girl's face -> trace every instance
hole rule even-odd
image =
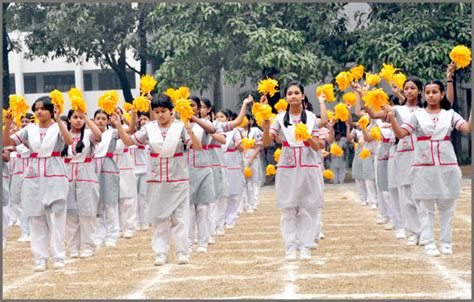
[[[425,98],[429,106],[433,107],[434,106],[439,106],[439,105],[445,94],[445,93],[441,91],[440,87],[436,84],[430,84],[425,86]]]
[[[300,89],[297,85],[294,85],[289,87],[286,93],[286,100],[289,104],[294,106],[297,105],[301,105],[304,98],[304,95]]]
[[[24,116],[21,120],[21,128],[23,128],[27,126],[31,121],[29,118],[25,117]]]
[[[108,118],[106,114],[104,113],[99,113],[95,116],[94,121],[97,126],[102,132],[105,131],[106,127],[108,123]]]
[[[222,112],[218,112],[216,115],[216,120],[220,122],[224,122],[228,121],[228,119]]]
[[[199,111],[199,108],[197,104],[194,100],[191,99],[190,101],[191,105],[192,110],[193,108],[194,115],[198,115]]]
[[[173,111],[170,110],[170,109],[163,107],[157,107],[153,109],[154,114],[157,119],[159,124],[162,125],[167,125],[172,122],[172,119],[174,119],[173,115]]]
[[[84,118],[80,115],[75,112],[74,112],[70,119],[69,120],[70,125],[71,123],[71,127],[73,130],[80,131],[83,126],[84,126],[85,122]]]
[[[407,100],[416,100],[421,92],[413,81],[409,81],[407,82],[406,82],[403,88],[403,93]]]
[[[140,126],[144,126],[149,120],[150,119],[146,116],[145,115],[141,115],[139,118],[139,122]]]
[[[202,118],[203,116],[203,118],[208,116],[211,110],[211,108],[206,106],[204,103],[201,105],[200,112]]]
[[[34,112],[39,122],[45,122],[49,121],[52,117],[52,116],[49,110],[45,109],[45,108],[42,101],[38,101],[35,105],[35,110]]]

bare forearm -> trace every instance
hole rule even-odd
[[[364,141],[369,142],[373,141],[373,139],[368,132],[367,128],[363,127],[365,128],[362,128],[363,138],[364,136]]]
[[[247,107],[247,103],[244,102],[241,107],[239,114],[236,119],[231,121],[230,124],[231,129],[233,129],[237,127],[242,123],[244,118],[246,114]]]
[[[401,139],[405,137],[409,134],[406,130],[400,127],[399,128],[398,122],[397,122],[395,117],[391,115],[389,119],[393,130],[395,134],[398,139]]]
[[[323,102],[320,103],[321,118],[320,122],[319,127],[321,127],[325,126],[328,122],[329,121],[327,111],[326,104]]]
[[[58,121],[60,122],[57,122],[58,126],[59,126],[60,132],[66,145],[72,145],[73,143],[73,139],[71,135],[65,126],[62,121]]]
[[[102,134],[100,130],[96,125],[95,123],[90,120],[87,116],[85,116],[85,120],[87,125],[91,131],[93,135],[95,140],[98,142],[102,141],[101,140],[101,136]]]
[[[316,138],[311,138],[307,140],[307,141],[312,149],[315,151],[319,151],[321,148],[320,144],[320,140]]]
[[[116,128],[120,137],[125,145],[128,146],[130,146],[134,144],[131,139],[129,135],[122,126],[121,126],[119,122],[116,126]]]
[[[191,119],[192,122],[195,122],[204,129],[207,133],[212,134],[214,134],[216,131],[214,127],[211,123],[208,123],[197,117],[193,116]]]
[[[9,135],[11,129],[11,124],[7,123],[6,123],[5,127],[3,130],[3,147],[10,146],[14,146],[15,144],[15,142],[11,139]]]
[[[192,148],[195,150],[202,150],[202,144],[198,137],[193,133],[195,132],[190,131],[189,134],[191,138],[192,144]]]
[[[272,136],[270,134],[269,126],[264,126],[263,141],[264,148],[265,147],[269,147],[271,144],[273,140]]]

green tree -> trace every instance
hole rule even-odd
[[[25,41],[28,48],[27,56],[53,59],[60,57],[66,58],[68,62],[77,62],[83,58],[87,61],[92,60],[104,69],[111,68],[118,78],[126,101],[130,103],[133,99],[131,92],[130,83],[126,75],[127,68],[143,75],[146,71],[146,62],[148,54],[148,44],[146,32],[148,29],[147,16],[154,6],[146,3],[141,3],[135,6],[130,3],[110,3],[80,4],[65,3],[61,4],[15,4],[9,12],[11,21],[10,28],[28,32]],[[127,61],[126,50],[132,50],[136,59],[140,61],[140,69],[136,70]],[[32,12],[34,12],[34,22],[28,24]]]
[[[367,70],[379,71],[383,63],[392,63],[396,67],[402,69],[407,75],[415,75],[425,81],[431,79],[445,79],[447,65],[450,61],[449,52],[455,46],[461,44],[469,46],[471,42],[471,4],[462,3],[369,3],[371,10],[369,14],[359,14],[358,25],[349,40],[347,51],[348,58],[365,66]],[[458,76],[469,80],[470,68],[460,71]]]
[[[158,4],[151,19],[159,25],[160,35],[151,44],[153,54],[164,61],[156,75],[159,82],[159,89],[165,89],[169,86],[186,85],[193,89],[205,90],[212,88],[214,101],[217,105],[222,104],[222,72],[225,72],[224,80],[226,84],[244,84],[248,78],[255,83],[267,75],[284,82],[294,79],[298,79],[307,84],[324,79],[333,73],[340,65],[337,43],[345,39],[345,18],[339,13],[344,4],[294,4],[254,3],[250,4],[232,3],[215,3],[181,4]]]

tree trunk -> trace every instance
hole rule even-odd
[[[117,62],[117,68],[115,69],[114,70],[119,79],[125,100],[127,102],[131,103],[134,99],[131,92],[131,88],[130,83],[127,77],[126,70],[126,66],[125,49],[123,49],[119,58]]]
[[[3,91],[2,95],[3,99],[3,108],[8,108],[9,104],[8,100],[11,92],[10,91],[9,71],[8,52],[7,30],[6,25],[6,12],[9,5],[8,3],[3,3],[2,6],[3,13],[2,16],[2,40],[3,46],[2,44],[3,71]]]
[[[213,102],[214,108],[215,106],[216,111],[222,109],[223,105],[223,94],[222,79],[221,75],[222,71],[220,67],[217,67],[215,73],[214,72],[215,75],[212,87]]]
[[[140,67],[140,75],[145,75],[146,73],[147,57],[147,41],[145,24],[146,20],[147,10],[146,12],[147,3],[139,3],[138,6],[139,13],[138,20],[138,25],[139,45]]]

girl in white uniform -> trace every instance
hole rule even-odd
[[[119,137],[116,129],[108,129],[109,117],[103,110],[99,109],[94,113],[94,121],[99,129],[102,133],[101,140],[96,146],[94,154],[94,163],[95,169],[99,182],[99,193],[100,197],[99,202],[98,215],[99,219],[94,237],[95,238],[96,250],[104,245],[107,247],[115,247],[119,236],[119,220],[118,216],[119,184],[119,169],[114,159],[114,152],[116,148],[117,141]]]
[[[66,231],[66,239],[70,253],[70,258],[86,258],[92,256],[95,250],[95,245],[93,235],[96,225],[96,218],[99,199],[99,185],[92,159],[94,146],[101,140],[101,132],[93,122],[83,113],[79,111],[69,110],[67,124],[73,138],[73,145],[65,147],[63,151],[67,168],[69,183],[69,190],[67,202]],[[88,129],[85,129],[87,124]]]
[[[139,230],[147,230],[149,223],[145,218],[146,200],[145,198],[146,194],[146,180],[149,176],[150,169],[150,149],[148,145],[142,145],[138,146],[131,146],[129,148],[134,165],[134,172],[136,177],[137,189],[137,224]],[[137,131],[138,131],[150,120],[148,112],[139,112]]]
[[[253,213],[256,208],[257,208],[261,183],[261,178],[264,177],[262,171],[260,154],[260,150],[263,149],[263,145],[262,141],[263,133],[257,126],[253,118],[250,118],[248,125],[244,129],[242,137],[255,140],[254,147],[243,151],[243,161],[245,167],[250,167],[252,172],[252,176],[246,179],[246,184],[245,188],[247,197],[246,200],[247,204],[244,204],[244,209],[249,213]]]
[[[119,228],[124,238],[131,239],[134,235],[136,229],[137,207],[137,193],[136,180],[132,158],[128,148],[123,144],[122,140],[118,139],[114,153],[114,158],[119,168],[120,174],[120,181],[119,204],[118,208],[119,212]],[[129,133],[135,128],[136,114],[132,112],[132,119],[131,117],[130,127],[126,126],[127,133]],[[122,108],[116,107],[115,113],[119,116],[122,123],[124,123],[124,119],[122,115]]]
[[[65,256],[64,241],[66,214],[66,202],[68,191],[68,183],[65,164],[60,155],[65,143],[69,145],[73,144],[73,139],[60,119],[58,109],[53,105],[50,97],[44,96],[34,102],[32,109],[38,119],[38,125],[32,123],[10,137],[9,135],[12,119],[11,115],[7,114],[5,128],[3,134],[3,146],[25,144],[32,152],[22,188],[22,201],[25,213],[30,218],[31,244],[35,262],[35,271],[46,271],[46,263],[49,255],[48,250],[48,239],[50,239],[52,256],[54,262],[53,269],[60,269],[64,267]]]
[[[147,202],[146,219],[153,224],[152,247],[155,259],[154,264],[159,266],[166,264],[169,253],[171,232],[174,238],[175,248],[179,264],[187,264],[189,260],[188,248],[189,208],[189,174],[188,165],[183,153],[184,146],[191,147],[199,151],[202,147],[201,142],[191,129],[190,125],[184,125],[181,121],[175,120],[173,113],[173,105],[171,100],[166,94],[154,95],[151,105],[156,121],[149,122],[137,132],[130,136],[124,131],[116,117],[112,120],[116,126],[125,145],[143,145],[147,143],[151,149],[151,170],[150,177],[147,182],[147,191],[146,196]]]
[[[410,170],[414,159],[416,136],[414,132],[406,136],[398,142],[395,154],[395,162],[397,171],[396,176],[398,199],[400,204],[401,216],[407,238],[407,245],[425,244],[423,238],[420,238],[420,225],[418,217],[418,211],[417,206],[412,197],[411,186],[412,180],[410,176]],[[421,81],[415,77],[410,77],[404,82],[403,89],[403,95],[401,95],[396,86],[392,86],[393,91],[402,101],[403,105],[396,105],[393,108],[398,124],[401,124],[408,119],[411,113],[421,105],[421,98],[423,89]],[[366,108],[371,118],[387,119],[386,112],[374,112],[370,108]],[[394,194],[396,200],[397,194]]]
[[[310,213],[316,207],[320,207],[322,203],[322,195],[321,186],[315,185],[319,182],[317,159],[316,153],[321,147],[318,137],[318,127],[315,115],[308,111],[304,111],[302,104],[304,97],[304,88],[299,82],[290,82],[285,90],[285,98],[289,105],[287,111],[279,114],[270,129],[269,120],[263,123],[264,132],[263,137],[264,146],[269,146],[274,138],[278,136],[283,143],[282,152],[277,167],[277,172],[275,180],[277,207],[281,209],[281,232],[285,245],[287,261],[296,259],[296,250],[300,249],[300,259],[311,259],[311,253],[309,249],[313,242],[312,218]],[[294,135],[295,123],[305,123],[312,137],[304,142],[296,141]]]
[[[18,215],[20,219],[21,235],[16,242],[30,242],[30,229],[28,219],[23,210],[21,199],[21,189],[24,178],[24,175],[29,162],[30,150],[22,144],[16,146],[14,151],[10,155],[11,184],[10,189],[10,197],[11,203],[17,211]],[[27,112],[26,116],[21,119],[21,129],[32,123],[33,114]]]
[[[10,159],[10,152],[8,148],[2,148],[2,166],[3,164],[2,171],[2,194],[3,198],[2,203],[3,207],[2,216],[3,221],[2,228],[2,244],[4,250],[6,245],[8,230],[8,224],[9,220],[8,213],[8,209],[10,197],[10,176],[8,163]]]
[[[472,114],[470,114],[468,123],[458,114],[451,109],[449,102],[445,97],[444,86],[441,81],[436,80],[427,83],[424,88],[426,109],[416,109],[405,121],[400,128],[394,113],[388,107],[384,108],[389,115],[392,127],[397,137],[401,139],[415,133],[417,138],[413,164],[410,172],[412,197],[415,201],[419,210],[419,219],[421,227],[421,235],[426,241],[424,246],[428,256],[437,256],[441,254],[452,254],[452,233],[451,224],[454,213],[455,200],[459,198],[462,174],[457,162],[457,158],[450,140],[450,136],[453,129],[466,133],[471,133],[472,127]],[[440,231],[441,246],[439,252],[436,246],[433,229],[434,221],[435,204],[439,211]]]

